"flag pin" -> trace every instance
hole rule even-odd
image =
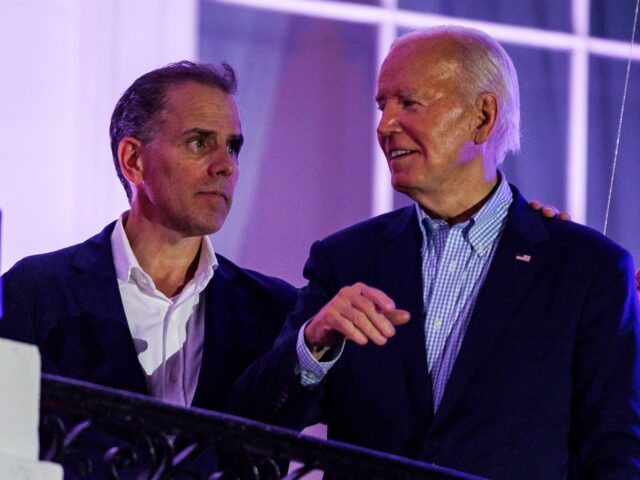
[[[515,257],[517,261],[518,260],[525,262],[530,262],[531,258],[531,256],[529,255],[523,254],[525,255],[518,255]]]

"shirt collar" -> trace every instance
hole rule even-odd
[[[504,174],[498,171],[498,186],[487,202],[468,220],[453,227],[463,229],[463,236],[477,253],[481,256],[489,252],[504,223],[510,205],[513,200],[513,195]],[[416,202],[416,210],[421,230],[425,239],[434,231],[447,226],[446,221],[432,219]]]
[[[204,288],[213,276],[214,272],[218,267],[217,257],[216,256],[211,242],[209,236],[205,235],[202,238],[201,247],[198,266],[194,276],[194,278],[197,283],[199,288]]]
[[[128,212],[124,212],[118,219],[111,236],[111,240],[112,254],[117,278],[119,284],[127,283],[131,280],[144,290],[150,292],[155,291],[155,285],[152,279],[140,266],[132,250],[124,229],[124,220],[128,216]],[[209,281],[213,276],[214,271],[218,266],[218,262],[209,237],[205,235],[202,240],[198,265],[193,280],[196,282],[198,289],[204,288]]]

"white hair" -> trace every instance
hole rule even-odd
[[[489,92],[495,94],[498,100],[498,118],[493,131],[487,142],[488,154],[495,158],[496,164],[500,164],[508,152],[517,153],[520,149],[520,100],[517,74],[511,59],[502,46],[490,36],[480,30],[457,26],[437,26],[414,31],[399,37],[392,46],[415,39],[430,38],[439,38],[451,40],[460,46],[460,63],[462,70],[459,82],[462,90],[472,103],[480,93]]]

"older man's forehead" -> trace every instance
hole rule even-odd
[[[412,79],[413,77],[432,78],[442,77],[447,78],[456,74],[461,66],[461,60],[454,49],[432,45],[416,45],[399,46],[392,49],[383,63],[378,78],[378,84],[390,82],[394,83]]]

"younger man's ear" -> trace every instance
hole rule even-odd
[[[134,137],[129,136],[123,138],[118,145],[118,157],[121,170],[128,181],[135,185],[139,185],[143,179],[143,167],[141,158],[142,148],[142,143]]]

